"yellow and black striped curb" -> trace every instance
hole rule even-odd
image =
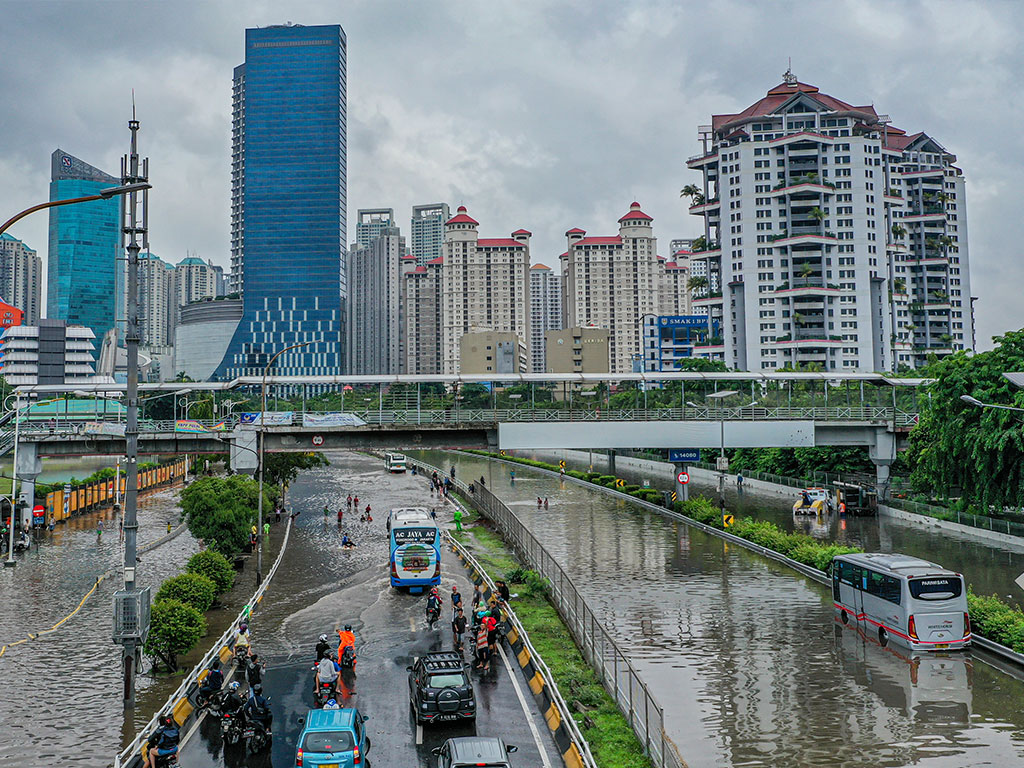
[[[555,741],[566,768],[586,768],[578,746],[573,741],[563,721],[562,715],[549,692],[547,683],[535,664],[531,652],[517,630],[510,621],[505,620],[506,637],[524,677]],[[483,587],[483,597],[489,604],[494,595],[483,573],[467,560],[458,548],[453,546],[452,550],[470,574],[470,578],[474,585]],[[513,613],[507,605],[501,610],[506,613]]]

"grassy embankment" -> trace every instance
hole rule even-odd
[[[452,532],[455,538],[469,548],[492,579],[505,577],[512,592],[519,593],[512,606],[527,632],[531,643],[550,670],[581,731],[588,742],[597,764],[602,768],[641,768],[651,765],[639,741],[573,640],[568,629],[546,595],[546,583],[536,573],[524,569],[514,558],[499,535],[485,523],[478,513],[470,510],[463,518],[463,533]]]
[[[789,533],[770,522],[749,517],[737,518],[728,532],[825,572],[835,555],[864,551],[860,549],[817,540],[802,534]],[[986,596],[976,595],[969,586],[967,598],[973,633],[1024,654],[1024,611],[1002,601],[997,595]],[[702,495],[685,502],[675,502],[674,511],[703,524],[720,529],[724,526],[719,511],[712,501]],[[604,487],[616,488],[615,476],[569,470],[569,476]],[[549,463],[481,451],[469,452],[557,472],[560,467]],[[660,503],[661,492],[628,485],[618,489],[643,500]]]

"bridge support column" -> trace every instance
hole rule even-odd
[[[19,446],[17,464],[14,468],[14,474],[18,478],[20,507],[23,511],[20,520],[20,525],[30,519],[31,511],[34,505],[36,480],[41,472],[42,468],[42,462],[38,455],[38,444],[33,442],[22,442]]]
[[[250,475],[254,475],[258,468],[258,431],[254,429],[244,429],[236,428],[231,437],[230,452],[230,467],[232,472]]]
[[[608,474],[613,476],[616,472],[616,451],[613,449],[608,449]]]
[[[896,438],[894,434],[883,428],[875,430],[875,440],[873,445],[869,445],[869,456],[876,468],[876,485],[879,503],[888,500],[890,489],[890,468],[896,457]]]

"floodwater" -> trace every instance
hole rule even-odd
[[[0,708],[0,766],[51,766],[57,764],[106,765],[120,749],[123,731],[134,732],[181,682],[142,675],[138,681],[138,707],[127,722],[122,708],[120,648],[112,643],[112,594],[120,586],[116,576],[103,582],[78,614],[56,632],[8,649],[0,660],[0,678],[5,693]],[[0,646],[49,628],[76,608],[100,574],[124,562],[117,518],[111,510],[84,515],[58,525],[53,533],[38,532],[38,545],[17,557],[18,566],[0,570]],[[180,572],[184,562],[198,547],[186,530],[172,540],[142,556],[137,573],[139,583],[156,587],[165,579]],[[167,522],[179,522],[178,488],[168,488],[139,497],[139,544],[144,544],[165,535]],[[72,470],[83,477],[94,469],[86,467]],[[102,535],[97,533],[100,520],[104,523]]]
[[[509,467],[474,456],[420,452],[425,461],[446,468],[452,464],[462,479],[487,478],[487,487],[507,502],[568,572],[608,628],[615,633],[664,708],[667,732],[691,766],[774,766],[787,768],[821,766],[1008,766],[1024,762],[1024,683],[967,653],[909,656],[890,646],[886,649],[834,620],[828,589],[739,547],[600,492],[516,466],[516,481],[509,479]],[[549,510],[538,509],[536,498],[549,498]]]

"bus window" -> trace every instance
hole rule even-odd
[[[893,603],[900,604],[901,592],[901,583],[898,578],[889,576],[872,571],[865,571],[865,591],[871,594]]]
[[[962,595],[962,583],[959,578],[951,577],[913,579],[908,582],[911,595],[914,599],[931,600],[946,600],[958,598]]]
[[[839,577],[842,582],[859,589],[862,588],[861,579],[861,569],[860,567],[844,561],[839,561]]]

